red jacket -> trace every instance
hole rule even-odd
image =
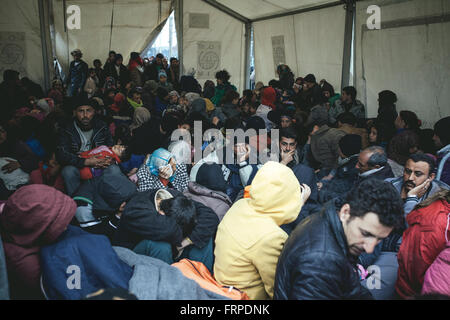
[[[89,158],[98,157],[101,159],[103,159],[107,157],[111,157],[117,161],[117,163],[121,163],[121,161],[119,157],[114,153],[110,147],[104,146],[99,146],[99,147],[80,153],[80,157],[85,159]]]
[[[421,293],[425,273],[429,267],[440,253],[446,247],[446,236],[450,240],[450,232],[448,222],[450,218],[450,204],[443,200],[437,200],[429,206],[415,210],[409,213],[406,219],[408,223],[409,227],[404,233],[398,256],[399,267],[396,288],[398,294],[405,299]]]

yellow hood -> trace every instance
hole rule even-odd
[[[297,217],[303,204],[301,200],[301,191],[299,182],[291,169],[286,166],[276,162],[268,161],[263,167],[259,169],[253,180],[250,190],[250,197],[247,204],[257,213],[273,219],[278,226],[294,221]]]

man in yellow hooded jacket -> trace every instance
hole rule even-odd
[[[250,187],[249,193],[231,207],[219,225],[215,241],[215,253],[214,276],[220,284],[235,287],[247,293],[251,300],[272,299],[275,275],[278,259],[288,235],[279,226],[289,223],[295,220],[300,212],[302,206],[311,194],[308,186],[304,184],[300,185],[291,169],[279,163],[268,161],[256,174]]]

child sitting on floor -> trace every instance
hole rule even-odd
[[[124,145],[117,144],[111,147],[102,145],[98,147],[91,150],[80,153],[79,157],[87,159],[89,158],[96,157],[100,159],[111,158],[115,160],[116,164],[130,160],[131,155],[128,147]],[[80,170],[80,176],[82,180],[88,180],[101,175],[104,169],[85,167]]]

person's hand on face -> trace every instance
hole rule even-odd
[[[16,170],[21,167],[20,163],[18,161],[6,159],[9,163],[5,165],[2,167],[2,171],[5,173],[10,173]]]
[[[164,179],[168,179],[172,176],[173,172],[173,170],[171,166],[169,165],[165,165],[167,166],[160,167],[159,170],[159,176]]]
[[[218,117],[216,115],[214,118],[213,116],[212,123],[212,124],[217,125],[219,122],[220,121]]]
[[[408,197],[412,197],[415,196],[419,198],[423,197],[423,196],[426,192],[428,189],[430,185],[432,180],[431,179],[427,179],[421,184],[417,186],[410,190],[407,194]]]
[[[311,190],[309,186],[305,184],[301,184],[300,187],[302,192],[301,193],[302,201],[303,205],[309,198],[311,194]]]
[[[248,145],[244,144],[237,144],[236,147],[236,154],[238,162],[239,163],[246,161],[249,157],[250,153],[250,148]]]
[[[116,216],[120,218],[123,212],[126,205],[126,202],[123,202],[120,206],[116,215]]]
[[[292,161],[293,161],[295,152],[295,149],[288,151],[281,150],[281,163],[286,165]]]

